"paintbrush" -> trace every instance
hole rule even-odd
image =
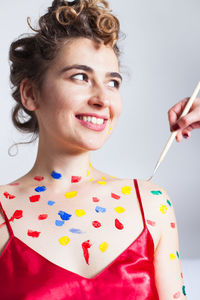
[[[173,141],[177,134],[178,129],[177,131],[172,132],[166,144],[155,167],[153,174],[147,181],[150,181],[152,179],[160,164],[164,158],[170,147]],[[196,97],[200,90],[200,80],[195,88],[193,93],[186,105],[181,115],[177,121],[182,117],[186,115],[189,111]]]

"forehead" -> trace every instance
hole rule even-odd
[[[117,57],[114,51],[110,46],[106,46],[103,44],[98,44],[91,40],[86,38],[77,38],[73,40],[66,41],[59,51],[55,60],[57,68],[63,67],[63,65],[72,64],[77,64],[88,65],[97,70],[102,71],[119,71],[119,62]]]

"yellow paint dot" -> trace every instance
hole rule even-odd
[[[106,180],[106,178],[102,176],[102,179],[105,180]]]
[[[108,182],[104,181],[98,181],[98,184],[103,185],[104,185]]]
[[[93,181],[93,178],[91,178],[90,181]]]
[[[99,250],[100,248],[101,252],[105,252],[107,250],[108,246],[109,246],[107,242],[102,242],[99,247]]]
[[[87,176],[89,176],[89,170],[87,170]]]
[[[110,132],[112,128],[112,126],[110,126],[108,133],[110,133]]]
[[[92,167],[92,165],[90,161],[89,162],[89,166]]]
[[[116,178],[118,177],[112,176],[110,175],[111,178]]]
[[[76,196],[77,196],[77,191],[71,191],[73,192],[69,192],[65,193],[65,197],[68,198],[72,198]]]
[[[176,258],[175,254],[172,253],[169,255],[171,260],[174,260]]]
[[[121,192],[126,195],[129,195],[130,194],[132,189],[131,186],[125,186],[121,188]]]
[[[160,188],[163,192],[167,194],[167,192],[162,188]]]
[[[82,209],[76,209],[75,212],[78,217],[83,217],[81,216],[85,215],[85,211]]]
[[[117,213],[121,213],[125,211],[125,208],[119,206],[115,208],[115,210]]]
[[[167,206],[165,205],[160,205],[160,210],[164,215],[167,211]]]
[[[61,237],[59,240],[60,244],[65,246],[66,245],[68,244],[70,240],[69,237],[65,236]]]

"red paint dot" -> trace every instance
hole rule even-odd
[[[28,236],[34,237],[38,237],[41,232],[30,230],[28,230],[28,234],[27,232]]]
[[[182,293],[178,292],[174,294],[173,297],[175,299],[181,298],[180,297],[181,294]]]
[[[81,181],[82,177],[80,176],[72,176],[71,179],[71,183],[73,183]]]
[[[88,265],[89,263],[89,251],[88,250],[91,246],[90,241],[88,240],[82,243],[83,254],[86,262]]]
[[[175,223],[173,222],[170,223],[171,228],[175,228]]]
[[[9,185],[12,186],[16,186],[20,184],[18,183],[10,183]]]
[[[155,226],[156,224],[156,222],[151,220],[147,220],[147,224],[152,225],[150,226]]]
[[[40,214],[38,217],[39,220],[43,220],[47,218],[48,216],[48,214]]]
[[[97,228],[101,227],[101,223],[97,221],[93,221],[92,224],[95,228]]]
[[[34,180],[41,181],[45,178],[42,176],[36,176],[35,175]]]
[[[14,221],[14,219],[18,219],[22,218],[23,214],[23,211],[21,210],[16,210],[13,214],[11,218],[9,219],[10,223],[12,221]]]
[[[183,278],[183,273],[181,271],[181,278]]]
[[[15,219],[20,219],[23,215],[23,211],[21,210],[16,210],[13,215],[12,218]]]
[[[111,197],[118,200],[120,199],[120,196],[114,193],[111,193]]]
[[[8,193],[9,192],[4,192],[4,196],[8,199],[14,199],[15,197],[15,196]]]
[[[115,221],[115,227],[120,230],[122,230],[124,227],[122,223],[116,218]]]
[[[36,202],[40,200],[40,195],[34,195],[29,197],[31,203],[32,202]]]
[[[100,200],[96,197],[92,197],[93,202],[99,202]]]

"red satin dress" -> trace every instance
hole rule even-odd
[[[14,235],[6,214],[1,204],[0,207],[3,212],[10,236],[9,241],[0,257],[0,299],[3,300],[96,300],[155,300],[159,299],[155,283],[154,272],[154,245],[152,237],[147,227],[139,191],[137,180],[133,178],[144,224],[144,228],[142,232],[134,242],[103,270],[94,277],[89,279],[63,268],[51,262],[28,246]]]

